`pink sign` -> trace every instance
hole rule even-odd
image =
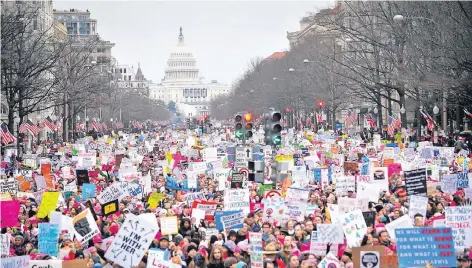
[[[400,174],[400,173],[402,170],[401,164],[399,163],[395,163],[393,164],[389,164],[388,167],[388,175],[389,179],[393,174]]]
[[[260,209],[262,212],[264,208],[264,204],[260,202],[251,202],[250,205],[250,212],[253,213],[257,210]]]
[[[19,225],[18,218],[20,207],[20,201],[18,200],[11,200],[7,201],[0,201],[0,228],[7,227],[14,227]]]

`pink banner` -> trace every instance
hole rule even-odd
[[[395,163],[393,164],[389,164],[388,167],[388,175],[389,179],[393,174],[400,174],[400,173],[402,170],[401,164],[399,163]]]
[[[0,204],[0,228],[6,227],[10,227],[19,226],[18,218],[20,207],[20,201],[18,200],[10,200],[8,201],[1,201]]]

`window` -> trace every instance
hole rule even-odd
[[[131,74],[129,77],[130,82],[132,79],[131,78]]]
[[[2,104],[0,106],[0,113],[2,114],[6,114],[8,113],[8,109],[6,105]]]
[[[122,68],[120,68],[120,73],[124,73],[122,71]]]
[[[126,73],[126,68],[124,68],[124,73]]]

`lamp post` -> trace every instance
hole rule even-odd
[[[435,118],[434,118],[436,125],[435,123],[435,127],[433,141],[435,143],[439,142],[438,141],[438,127],[437,123],[438,119],[439,109],[435,103],[435,105],[433,109],[433,113]]]
[[[380,130],[381,125],[380,127],[378,117],[378,112],[379,112],[377,107],[374,107],[373,112],[374,113],[377,127],[379,130],[380,134],[382,134]]]

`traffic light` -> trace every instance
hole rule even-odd
[[[204,120],[205,124],[208,124],[210,122],[209,117],[209,115],[207,114],[205,115],[204,116]]]
[[[324,101],[323,100],[319,100],[317,104],[319,109],[322,110],[324,109]]]
[[[241,114],[236,114],[234,119],[235,123],[235,137],[238,139],[242,140],[244,136],[243,125],[243,118]]]
[[[281,113],[272,109],[269,112],[264,114],[265,126],[264,125],[265,136],[264,140],[267,145],[280,145],[281,143],[281,135],[282,127],[280,122],[281,118]]]
[[[253,126],[253,118],[252,114],[248,113],[247,112],[244,116],[244,130],[245,138],[251,138],[253,135],[253,130],[252,132]]]

